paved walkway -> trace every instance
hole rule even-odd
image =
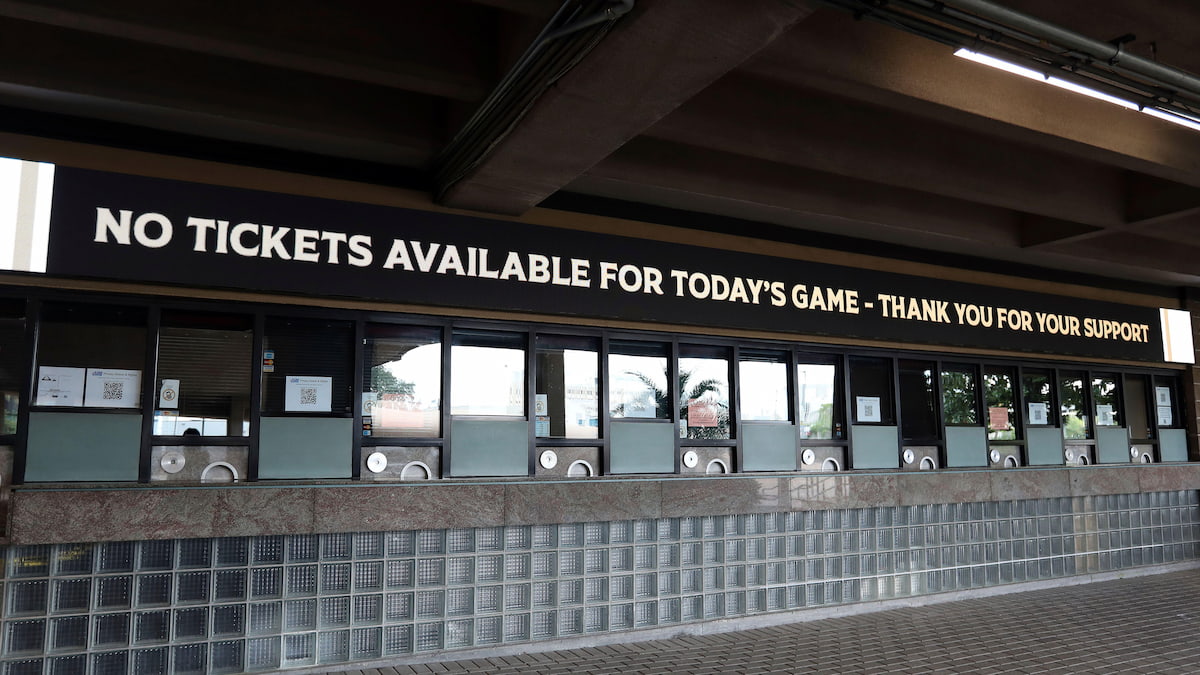
[[[738,632],[561,651],[348,672],[366,675],[407,675],[418,673],[554,674],[582,673],[623,675],[747,673],[1200,673],[1200,569],[899,609]]]

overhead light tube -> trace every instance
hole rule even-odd
[[[1025,78],[1042,82],[1134,111],[1138,111],[1165,121],[1200,132],[1200,117],[1194,117],[1171,110],[1167,110],[1141,105],[1071,81],[1060,78],[981,53],[960,47],[954,54],[959,57],[1008,72]]]

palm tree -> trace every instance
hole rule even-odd
[[[690,383],[694,372],[681,370],[678,374],[676,391],[681,394],[676,402],[680,419],[687,419],[688,404],[701,399],[708,393],[719,393],[724,382],[716,378],[708,378],[695,383]],[[693,439],[704,438],[729,438],[729,418],[728,403],[717,401],[717,425],[713,427],[689,427],[688,437]],[[671,404],[669,392],[660,387],[652,377],[640,372],[626,371],[626,374],[635,378],[652,394],[657,411],[669,411]],[[623,413],[624,404],[614,410]]]

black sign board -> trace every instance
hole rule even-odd
[[[423,305],[491,309],[852,338],[1162,362],[1159,310],[782,258],[471,217],[57,167],[53,197],[47,272],[57,275],[371,299]]]

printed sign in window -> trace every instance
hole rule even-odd
[[[83,405],[85,368],[41,366],[38,372],[38,380],[37,393],[35,404],[41,406],[70,406],[77,407]]]
[[[286,376],[284,412],[330,412],[332,403],[332,377],[308,376]]]
[[[1171,406],[1171,391],[1170,387],[1155,387],[1156,397],[1156,406]]]
[[[1158,426],[1168,427],[1173,425],[1173,411],[1172,407],[1168,405],[1169,406],[1157,406]]]
[[[880,422],[882,418],[880,409],[881,397],[870,397],[858,396],[856,400],[857,415],[856,416],[858,422]]]
[[[136,408],[139,404],[141,370],[87,368],[83,407],[130,408]]]
[[[1045,425],[1049,424],[1048,419],[1048,404],[1044,402],[1032,402],[1028,404],[1028,423],[1031,425]]]
[[[1096,406],[1097,425],[1102,426],[1115,426],[1115,420],[1114,407],[1110,404],[1102,404]]]

